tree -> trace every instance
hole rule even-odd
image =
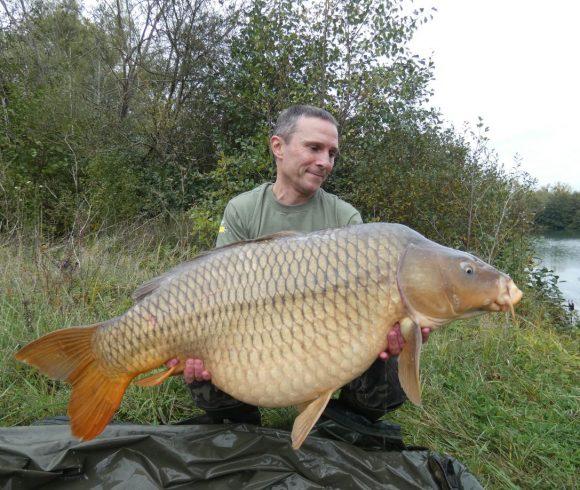
[[[578,216],[580,213],[580,192],[573,192],[570,186],[561,183],[550,187],[548,186],[536,192],[536,201],[538,204],[538,209],[535,220],[536,224],[542,228],[547,230],[558,231],[568,230],[569,231],[576,231],[580,230]]]

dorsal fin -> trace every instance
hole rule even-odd
[[[301,235],[301,233],[289,231],[282,231],[255,239],[236,242],[199,253],[196,257],[175,267],[169,271],[159,276],[148,281],[135,290],[132,296],[135,303],[138,303],[158,289],[164,283],[170,280],[188,269],[200,259],[213,255],[227,249],[236,248],[250,243],[254,243],[271,241],[283,238],[292,237]]]

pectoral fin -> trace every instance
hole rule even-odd
[[[301,412],[299,416],[295,419],[291,436],[293,449],[299,449],[302,444],[314,425],[320,417],[328,403],[335,389],[332,389],[325,392],[311,402],[302,404],[298,407]]]
[[[422,342],[421,328],[410,318],[406,318],[400,322],[402,336],[405,341],[405,345],[399,357],[398,364],[398,374],[400,383],[408,398],[413,403],[420,406],[421,402],[420,371],[419,371]]]

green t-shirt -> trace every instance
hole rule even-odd
[[[283,205],[277,201],[272,191],[272,183],[265,183],[250,191],[241,194],[232,199],[226,206],[217,239],[216,246],[221,246],[243,240],[253,239],[282,231],[312,232],[322,229],[341,227],[348,225],[363,223],[359,212],[352,206],[339,198],[320,189],[315,194],[310,200],[303,204],[292,206]]]

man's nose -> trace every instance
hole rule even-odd
[[[328,171],[332,170],[334,163],[334,158],[329,155],[325,155],[327,156],[321,156],[321,157],[317,159],[316,164],[320,166],[325,168]]]

